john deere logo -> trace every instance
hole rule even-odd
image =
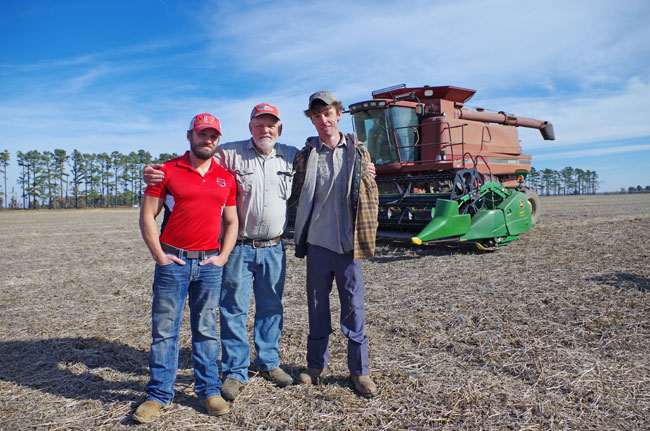
[[[525,204],[524,200],[520,200],[519,202],[519,206],[520,208],[524,208]]]

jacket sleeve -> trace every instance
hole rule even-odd
[[[378,225],[378,212],[379,196],[377,184],[367,168],[370,161],[370,155],[366,148],[359,144],[361,159],[361,179],[359,188],[358,207],[355,227],[354,244],[354,259],[360,259],[374,256],[376,236]]]
[[[287,203],[288,208],[296,206],[299,200],[302,188],[304,184],[307,158],[308,158],[310,147],[305,146],[295,156],[293,163],[294,176],[292,184],[292,191]]]

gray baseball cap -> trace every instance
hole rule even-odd
[[[331,105],[333,103],[337,100],[335,96],[330,92],[328,91],[319,91],[312,94],[309,98],[309,109],[311,109],[313,102],[317,100],[321,101],[327,105]]]

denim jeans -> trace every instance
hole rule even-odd
[[[307,244],[307,261],[306,284],[309,325],[309,334],[307,344],[307,363],[309,368],[326,368],[328,363],[328,343],[332,331],[330,305],[329,299],[334,279],[337,285],[340,304],[340,322],[342,333],[348,340],[348,368],[351,375],[368,375],[368,339],[364,336],[365,323],[364,283],[361,260],[353,260],[353,253],[340,254],[321,247]]]
[[[222,351],[222,375],[224,379],[228,377],[244,382],[248,380],[248,368],[250,364],[250,345],[248,339],[246,323],[249,309],[251,290],[251,285],[255,296],[254,342],[257,355],[252,363],[258,370],[266,371],[276,368],[280,365],[279,350],[279,341],[283,324],[283,309],[281,301],[284,289],[286,262],[284,244],[262,248],[254,248],[250,245],[238,243],[232,251],[224,268],[219,308],[220,316]]]
[[[174,263],[162,266],[156,264],[153,286],[152,321],[152,340],[149,358],[151,377],[147,387],[148,400],[154,400],[165,406],[173,399],[179,354],[179,335],[186,296],[188,299],[192,340],[192,354],[195,382],[194,390],[201,401],[213,395],[219,395],[221,386],[217,361],[219,354],[219,344],[216,325],[216,313],[223,268],[210,264],[199,266],[200,259],[183,259],[187,264],[181,265]]]

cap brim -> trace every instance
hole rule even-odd
[[[221,136],[221,132],[219,128],[212,126],[196,126],[193,130],[193,131],[198,132],[200,132],[207,129],[212,129],[216,130]]]
[[[332,100],[329,99],[331,98],[325,97],[315,97],[310,101],[309,106],[310,110],[313,106],[314,102],[319,101],[323,103],[328,106],[332,104],[336,101],[336,99]]]
[[[260,112],[257,114],[252,116],[251,119],[259,117],[263,115],[269,115],[274,117],[279,120],[281,120],[279,116],[273,113],[269,112]]]

